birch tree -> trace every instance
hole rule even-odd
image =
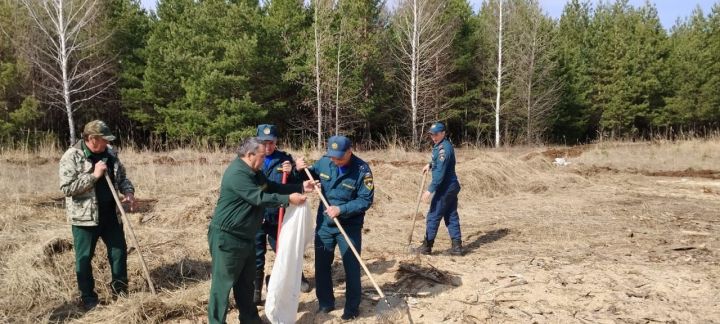
[[[409,104],[412,145],[417,148],[424,127],[431,117],[437,116],[442,106],[436,105],[437,101],[442,101],[443,78],[447,75],[448,71],[443,64],[447,59],[446,51],[452,42],[452,36],[449,31],[451,24],[442,24],[440,18],[445,7],[445,2],[440,0],[402,0],[395,15],[396,24],[397,54],[402,69],[406,92],[410,100]]]
[[[323,124],[322,115],[322,92],[320,70],[321,60],[320,62],[321,43],[319,27],[320,22],[319,9],[320,6],[319,1],[316,0],[314,7],[314,20],[313,24],[314,36],[315,64],[314,68],[316,84],[316,88],[315,88],[317,104],[316,108],[317,120],[317,148],[321,150],[323,141],[322,136],[322,128]]]
[[[499,0],[498,3],[499,8],[498,10],[499,14],[498,33],[498,43],[497,66],[496,96],[495,107],[495,146],[496,148],[500,147],[500,119],[501,99],[502,77],[503,73],[502,64],[502,48],[503,14],[503,0]]]
[[[100,4],[98,0],[19,0],[27,10],[32,25],[39,35],[37,41],[33,41],[30,46],[33,52],[30,58],[33,64],[45,77],[47,81],[38,85],[46,92],[50,106],[63,109],[67,118],[70,145],[76,140],[74,113],[81,108],[83,102],[91,100],[102,93],[116,82],[116,78],[106,76],[111,66],[112,58],[99,57],[100,48],[110,35],[106,34],[96,35],[93,31],[94,24],[97,23]]]
[[[338,31],[337,59],[336,72],[336,86],[335,109],[335,130],[334,128],[335,135],[339,135],[340,127],[340,95],[341,63],[343,27],[344,18],[340,10],[340,25]],[[338,1],[338,8],[340,8],[340,1]]]
[[[514,45],[510,48],[512,60],[509,65],[512,72],[511,86],[517,103],[517,109],[524,119],[525,140],[527,144],[535,143],[546,130],[550,123],[549,116],[557,103],[560,86],[558,81],[555,77],[556,64],[553,60],[551,51],[553,26],[550,18],[544,16],[538,2],[534,0],[517,2],[514,7],[515,23],[511,26]]]

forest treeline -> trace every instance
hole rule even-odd
[[[143,10],[138,0],[0,0],[0,137],[4,144],[41,136],[65,145],[80,134],[84,122],[103,118],[123,140],[153,146],[195,142],[226,144],[253,133],[257,123],[276,123],[287,141],[297,145],[313,145],[336,133],[347,134],[358,143],[419,142],[431,122],[444,121],[454,142],[494,146],[497,133],[501,145],[551,143],[570,144],[591,142],[601,137],[628,138],[672,137],[682,133],[701,136],[720,128],[720,2],[707,13],[698,8],[666,29],[661,25],[655,5],[632,6],[625,0],[610,2],[569,1],[558,20],[546,14],[537,0],[486,0],[475,13],[467,0],[397,0],[391,8],[382,0],[159,0],[155,11]]]

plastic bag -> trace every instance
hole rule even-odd
[[[290,205],[286,210],[277,244],[277,255],[274,262],[270,281],[267,288],[267,295],[265,305],[265,312],[269,321],[274,324],[295,323],[300,294],[301,278],[304,251],[313,239],[314,218],[310,216],[309,206],[305,203],[299,206]]]

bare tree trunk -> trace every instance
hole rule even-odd
[[[497,81],[496,97],[495,120],[495,146],[496,148],[500,147],[500,114],[502,75],[502,33],[503,23],[502,19],[503,15],[502,4],[503,0],[499,0],[499,21],[498,44],[498,58]]]
[[[62,35],[66,35],[66,29],[67,27],[64,15],[64,1],[61,0],[56,2],[57,8],[58,18],[54,25],[55,25],[57,36],[58,34],[60,67],[62,76],[62,93],[65,109],[67,115],[69,131],[69,144],[73,145],[76,138],[72,106],[70,92],[70,84],[68,76],[68,62],[67,39]]]
[[[552,22],[544,16],[538,1],[531,0],[517,8],[514,24],[508,27],[508,35],[516,35],[511,44],[518,44],[511,50],[513,77],[508,86],[518,91],[511,91],[525,107],[525,143],[530,144],[538,140],[549,125],[548,119],[558,99],[559,83],[553,76],[556,66],[551,54],[551,28]]]
[[[417,71],[418,73],[417,50],[419,37],[418,34],[418,11],[417,0],[413,0],[412,15],[413,13],[412,29],[411,52],[411,78],[410,87],[411,103],[412,143],[413,147],[418,148],[417,123],[418,108],[417,105]]]
[[[336,91],[335,114],[335,135],[339,135],[340,130],[339,111],[340,108],[339,103],[340,81],[340,66],[341,60],[342,38],[343,17],[341,19],[338,38],[337,63],[336,86]],[[338,2],[338,8],[340,5],[339,0]],[[341,17],[342,17],[342,13],[340,13]]]
[[[532,110],[532,99],[533,79],[533,75],[535,60],[535,47],[536,37],[533,37],[533,42],[532,44],[529,68],[529,75],[527,85],[527,98],[526,102],[527,116],[527,145],[531,144],[532,138],[532,118],[531,114]]]
[[[316,85],[317,109],[317,148],[322,149],[323,142],[322,135],[322,109],[321,90],[320,67],[320,48],[318,32],[318,11],[319,3],[317,0],[315,4],[314,17],[314,30],[315,52],[315,63]]]
[[[446,7],[444,0],[400,0],[397,11],[394,16],[396,32],[400,41],[396,48],[399,54],[397,58],[401,65],[404,79],[407,83],[405,90],[409,97],[409,106],[405,106],[409,113],[412,146],[418,148],[425,122],[431,118],[436,118],[440,111],[447,106],[442,97],[445,93],[445,87],[444,78],[447,74],[449,69],[444,68],[448,59],[446,50],[452,42],[452,36],[450,30],[454,24],[442,22],[443,13]]]
[[[110,35],[94,35],[92,29],[98,17],[98,0],[19,0],[27,10],[31,21],[35,26],[42,41],[32,42],[29,47],[35,51],[34,55],[28,55],[31,61],[47,79],[46,84],[39,84],[49,99],[49,104],[64,111],[68,120],[69,142],[72,146],[77,137],[75,129],[74,112],[78,110],[82,102],[93,99],[115,83],[117,79],[104,76],[109,69],[112,58],[99,59],[99,61],[92,61],[98,57],[97,49]]]

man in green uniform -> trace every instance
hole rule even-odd
[[[359,262],[350,249],[348,243],[332,219],[337,218],[357,251],[361,252],[362,231],[365,214],[372,204],[374,197],[374,187],[372,174],[368,164],[352,153],[352,143],[346,136],[332,136],[328,142],[328,149],[325,156],[309,167],[301,157],[295,162],[298,170],[308,168],[320,182],[322,186],[321,190],[330,205],[327,210],[320,204],[316,219],[315,242],[316,293],[319,303],[319,312],[329,313],[335,309],[331,268],[336,244],[339,248],[346,276],[346,299],[341,320],[350,320],[358,317],[361,298],[361,270]]]
[[[66,198],[67,218],[72,227],[76,265],[75,266],[76,276],[83,306],[87,311],[98,305],[98,297],[94,290],[94,282],[91,263],[97,242],[101,238],[106,245],[112,278],[111,287],[114,296],[126,294],[128,285],[126,243],[122,225],[117,217],[115,200],[104,175],[107,171],[112,182],[124,196],[123,202],[129,202],[131,211],[135,208],[134,187],[125,174],[125,169],[115,153],[109,146],[109,142],[115,139],[107,125],[103,121],[95,120],[86,124],[83,131],[83,139],[77,142],[64,153],[59,164],[60,188]]]
[[[223,175],[218,202],[208,232],[208,239],[212,262],[212,276],[208,310],[209,323],[224,323],[227,315],[228,299],[231,288],[240,314],[240,323],[262,323],[253,300],[255,272],[255,236],[262,222],[265,208],[291,204],[303,204],[307,196],[300,194],[304,191],[312,191],[314,184],[310,181],[306,181],[302,184],[292,184],[284,185],[268,181],[261,171],[266,154],[264,142],[257,138],[249,138],[242,142],[237,152],[238,156],[229,166]]]

